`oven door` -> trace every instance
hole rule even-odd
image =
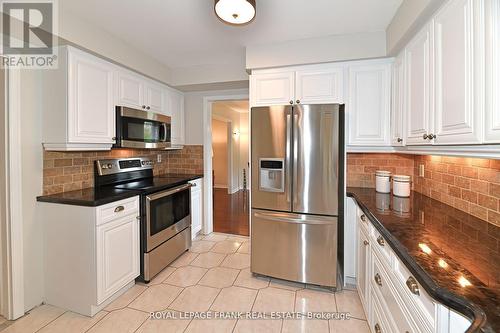
[[[146,251],[150,251],[183,230],[191,225],[190,188],[192,184],[187,184],[146,196]]]
[[[171,122],[170,117],[161,114],[124,107],[117,107],[116,122],[117,146],[121,147],[136,148],[167,148],[171,146]]]

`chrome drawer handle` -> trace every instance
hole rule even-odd
[[[366,217],[363,213],[363,215],[361,215],[360,219],[364,222],[366,222]]]
[[[123,205],[122,207],[121,205],[117,207],[116,207],[114,211],[116,213],[123,211],[125,209]]]
[[[364,240],[363,243],[365,246],[369,245],[369,242],[366,240]]]
[[[407,287],[408,287],[411,292],[412,293],[418,296],[420,295],[419,291],[419,287],[417,282],[414,277],[410,276],[406,282]]]
[[[378,244],[381,246],[385,246],[385,241],[382,236],[379,236],[377,239]]]
[[[374,279],[377,284],[377,285],[382,286],[382,283],[380,275],[377,273],[374,278]]]
[[[375,333],[382,333],[382,330],[379,324],[377,322],[375,325]]]

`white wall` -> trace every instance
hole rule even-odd
[[[246,51],[246,68],[251,69],[316,63],[382,57],[386,55],[386,33],[382,31],[380,32],[365,33],[346,35],[339,35],[275,43],[271,44],[247,46]]]
[[[171,70],[171,84],[175,86],[179,86],[203,84],[215,83],[219,84],[225,82],[231,82],[248,81],[248,74],[245,69],[245,62],[243,58],[241,63],[230,63],[223,65],[205,65],[185,67],[173,68]]]
[[[203,97],[216,96],[243,95],[248,95],[249,91],[248,89],[235,89],[233,90],[217,90],[211,91],[191,92],[185,94],[184,108],[185,112],[185,141],[187,145],[203,145],[204,138],[203,117]]]
[[[212,121],[212,165],[214,173],[214,187],[219,188],[228,188],[229,170],[229,161],[228,154],[229,144],[228,146],[229,138],[229,124],[225,121],[213,118]]]
[[[22,196],[24,267],[24,280],[25,310],[27,311],[38,305],[43,301],[44,293],[43,259],[42,252],[43,247],[42,230],[43,221],[38,218],[36,197],[42,194],[42,185],[43,179],[42,168],[43,160],[42,147],[41,118],[42,114],[39,101],[41,100],[41,86],[40,77],[36,71],[30,70],[22,70],[21,75],[21,121],[23,134],[21,150],[22,166]]]
[[[59,1],[59,36],[72,43],[92,51],[99,55],[107,58],[145,75],[163,82],[169,84],[171,80],[171,69],[154,59],[132,45],[100,29],[89,23],[74,13],[64,9],[61,5],[62,1]]]
[[[429,19],[432,15],[446,0],[404,0],[388,27],[386,31],[387,48],[387,54],[392,56],[397,54],[422,27]]]

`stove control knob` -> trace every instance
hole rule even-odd
[[[104,164],[100,167],[103,169],[107,169],[107,164]]]
[[[114,166],[110,163],[108,165],[107,163],[107,168],[110,169]]]
[[[145,165],[146,163],[146,161],[142,161],[142,165]]]

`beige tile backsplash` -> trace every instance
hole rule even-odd
[[[45,195],[91,187],[94,187],[94,161],[98,159],[115,158],[141,157],[149,156],[155,161],[154,172],[155,175],[167,173],[194,174],[199,174],[203,173],[203,146],[198,145],[196,146],[186,146],[181,150],[164,151],[142,150],[120,149],[114,149],[110,151],[98,152],[62,152],[44,151],[43,156],[43,194]],[[162,163],[156,163],[158,153],[162,155]]]

